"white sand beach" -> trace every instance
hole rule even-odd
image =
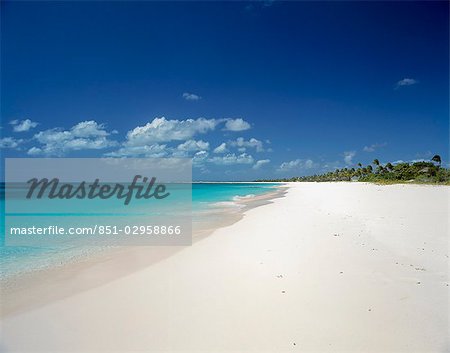
[[[127,275],[121,275],[92,287],[42,305],[9,315],[2,319],[2,352],[186,352],[449,352],[449,198],[449,186],[402,185],[382,186],[360,183],[291,183],[286,195],[270,203],[247,211],[242,219],[231,225],[217,230],[192,246],[183,248]],[[91,275],[88,268],[83,273],[57,285],[75,289],[78,281]]]

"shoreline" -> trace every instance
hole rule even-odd
[[[122,247],[99,248],[93,252],[54,266],[34,270],[21,274],[12,275],[0,281],[0,295],[2,299],[0,305],[0,319],[32,309],[36,308],[56,300],[62,299],[83,291],[97,287],[153,265],[183,250],[187,246],[124,246]],[[246,197],[233,201],[238,207],[226,207],[218,208],[213,211],[214,215],[207,216],[202,227],[197,230],[193,224],[192,246],[221,228],[227,227],[239,221],[244,217],[246,212],[254,208],[271,203],[276,198],[284,197],[287,187],[282,184],[275,187],[276,191],[269,191],[256,196]],[[75,285],[66,285],[74,279]]]

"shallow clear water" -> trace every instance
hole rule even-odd
[[[66,263],[99,251],[99,247],[82,247],[70,248],[54,247],[50,246],[46,247],[18,247],[4,246],[4,216],[5,212],[4,203],[4,184],[0,184],[0,210],[1,214],[0,221],[0,277],[4,278],[14,275],[35,270]],[[264,183],[266,184],[252,183],[199,183],[192,185],[192,210],[193,222],[202,222],[208,215],[208,211],[213,210],[218,211],[237,204],[233,202],[239,198],[260,195],[272,191],[276,184]],[[132,210],[136,212],[141,210],[143,204],[138,204]]]

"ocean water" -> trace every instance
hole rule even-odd
[[[102,250],[95,246],[73,247],[51,246],[40,247],[20,246],[4,246],[5,233],[4,224],[5,207],[4,200],[4,186],[3,182],[0,186],[0,278],[4,279],[19,274],[59,265],[71,262]],[[222,213],[232,209],[235,212],[239,212],[240,206],[239,200],[264,194],[269,192],[273,192],[276,184],[266,183],[262,184],[258,183],[196,183],[192,185],[192,221],[195,229],[197,224],[201,224],[208,220],[208,217],[216,217]],[[141,203],[134,205],[133,212],[143,211],[142,208],[146,206]],[[174,211],[174,217],[176,217],[176,207],[171,206]]]

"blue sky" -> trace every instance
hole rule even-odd
[[[183,156],[194,158],[194,179],[199,180],[245,180],[310,174],[371,161],[377,157],[381,162],[430,158],[437,152],[448,162],[449,105],[448,2],[275,2],[2,2],[1,152],[3,157],[122,157]]]

